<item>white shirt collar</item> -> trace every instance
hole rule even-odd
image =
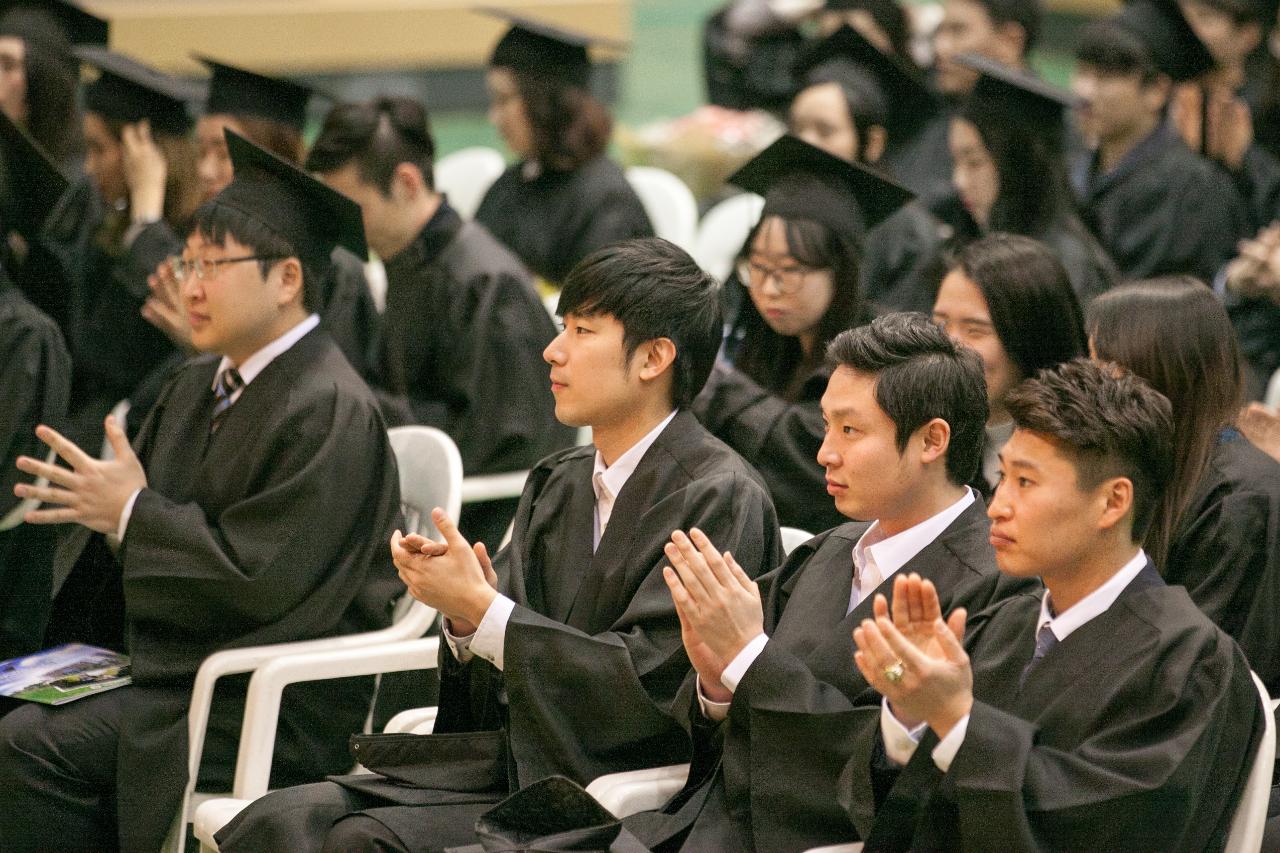
[[[666,418],[618,458],[613,464],[606,467],[598,449],[595,455],[593,473],[593,480],[598,473],[611,494],[615,499],[647,451],[677,414],[673,410]]]
[[[1111,607],[1124,589],[1131,583],[1147,564],[1149,558],[1141,548],[1134,557],[1102,585],[1062,613],[1055,615],[1051,613],[1050,594],[1047,589],[1042,599],[1041,611],[1037,627],[1037,633],[1045,624],[1049,625],[1058,641],[1063,641],[1073,632]]]
[[[257,351],[239,365],[234,365],[228,357],[223,357],[214,376],[214,384],[216,388],[217,379],[228,366],[235,366],[245,387],[274,360],[289,349],[320,323],[318,314],[312,314],[280,336]],[[239,391],[232,395],[233,400],[239,396]]]
[[[935,515],[895,535],[885,537],[878,521],[873,522],[854,546],[853,557],[855,565],[860,569],[865,565],[865,552],[870,551],[881,574],[881,584],[906,564],[947,529],[976,499],[973,489],[966,487],[964,495],[954,503]]]

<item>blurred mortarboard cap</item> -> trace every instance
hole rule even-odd
[[[84,88],[85,109],[109,119],[130,123],[148,119],[153,129],[179,135],[185,134],[192,125],[186,102],[200,97],[203,88],[180,80],[141,63],[127,56],[96,47],[82,46],[75,48],[74,54],[82,61],[98,69],[101,75]]]
[[[809,85],[810,78],[822,75],[824,71],[843,63],[862,69],[875,81],[885,101],[891,124],[905,125],[915,117],[927,117],[934,112],[934,100],[922,72],[908,61],[883,53],[854,28],[844,25],[825,38],[811,44],[801,53],[796,66],[797,77]]]
[[[206,114],[220,114],[258,117],[284,124],[301,132],[305,127],[308,101],[315,90],[288,80],[271,77],[226,64],[198,54],[196,59],[210,69],[211,73],[205,110]]]
[[[43,149],[28,134],[0,111],[0,153],[5,169],[4,179],[11,197],[5,209],[10,218],[3,223],[4,227],[14,229],[29,240],[36,238],[45,222],[58,205],[69,187],[69,180]]]
[[[476,7],[475,11],[506,21],[512,26],[497,43],[490,59],[490,66],[509,68],[516,71],[553,77],[583,88],[590,87],[591,63],[588,48],[594,45],[622,51],[628,47],[625,43],[609,38],[584,34],[500,8],[484,6]]]
[[[223,129],[234,172],[233,180],[211,203],[228,207],[260,223],[289,241],[303,260],[313,264],[326,264],[335,246],[342,246],[362,260],[367,260],[368,254],[360,208],[356,203],[295,166],[228,129]]]
[[[970,103],[994,106],[1033,125],[1052,124],[1062,120],[1064,111],[1077,103],[1077,99],[1071,92],[1053,85],[1028,72],[977,54],[964,54],[956,58],[957,62],[979,72],[980,76],[970,96]]]
[[[914,197],[910,191],[867,167],[844,160],[790,135],[784,135],[731,176],[728,182],[766,198],[761,217],[775,215],[787,219],[806,219],[820,222],[834,230],[860,236],[890,216]]]
[[[1216,63],[1208,49],[1193,31],[1175,0],[1131,0],[1111,21],[1128,31],[1146,46],[1157,69],[1176,82],[1194,79],[1213,68]]]
[[[15,36],[27,41],[46,45],[64,52],[69,45],[94,45],[106,47],[109,36],[109,23],[72,3],[61,0],[11,0],[0,3],[0,36]]]

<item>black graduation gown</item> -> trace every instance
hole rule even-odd
[[[354,254],[342,247],[336,247],[329,258],[331,263],[321,279],[321,293],[317,311],[325,328],[359,375],[367,379],[372,375],[375,359],[375,344],[381,321],[364,273],[364,264]]]
[[[881,311],[916,311],[931,314],[941,270],[935,258],[950,230],[920,203],[910,203],[900,209],[869,232],[864,242],[864,255],[859,270],[864,298]]]
[[[1096,154],[1078,162],[1072,176],[1084,219],[1126,279],[1141,279],[1163,275],[1188,274],[1210,283],[1219,267],[1234,256],[1237,241],[1251,232],[1245,207],[1229,177],[1222,170],[1190,151],[1168,126],[1162,125],[1130,152],[1108,175],[1095,175]]]
[[[123,587],[125,644],[132,661],[131,711],[121,732],[117,767],[119,831],[123,850],[157,850],[174,816],[186,779],[187,715],[193,679],[202,660],[219,649],[319,638],[375,629],[388,624],[390,599],[401,590],[386,544],[399,519],[399,484],[394,458],[374,399],[325,331],[316,328],[269,364],[244,390],[211,437],[209,425],[215,399],[211,389],[218,360],[209,356],[188,362],[162,394],[135,445],[148,477],[114,560],[98,535],[78,526],[68,531],[55,560],[55,587],[65,622],[51,626],[73,640],[77,615],[119,605],[89,596],[108,577]],[[349,767],[343,746],[346,734],[361,727],[371,695],[372,679],[354,679],[293,686],[283,701],[272,784],[287,784]],[[224,750],[206,751],[205,771],[223,786],[230,782],[247,678],[220,681],[209,725]]]
[[[1224,303],[1237,334],[1242,355],[1246,368],[1246,385],[1250,399],[1261,399],[1270,379],[1276,370],[1280,368],[1280,305],[1266,296],[1244,298],[1232,292],[1227,292]]]
[[[887,167],[901,182],[915,193],[919,202],[930,208],[953,192],[952,177],[952,164],[948,141],[952,107],[942,106],[913,132],[897,139],[891,138],[884,160]]]
[[[946,775],[937,770],[930,755],[939,739],[929,730],[878,811],[866,851],[1104,851],[1220,851],[1264,726],[1263,710],[1245,660],[1234,643],[1198,610],[1183,588],[1166,586],[1150,563],[1107,611],[1086,623],[1052,649],[1029,671],[1024,688],[1018,689],[1023,669],[1032,657],[1040,604],[1038,596],[1013,596],[970,621],[965,644],[974,667],[974,702],[965,739]],[[854,803],[868,800],[872,740],[863,740],[844,777]]]
[[[1276,617],[1280,593],[1280,465],[1234,430],[1226,430],[1213,451],[1201,480],[1176,528],[1163,576],[1168,583],[1183,585],[1199,608],[1238,642],[1252,669],[1260,675],[1270,693],[1280,694],[1280,624]]]
[[[618,165],[603,154],[570,171],[543,171],[531,179],[524,176],[525,163],[510,166],[488,190],[474,218],[504,244],[538,277],[557,286],[580,260],[598,249],[631,238],[653,236],[653,229],[641,202]]]
[[[13,512],[21,500],[13,494],[15,484],[32,480],[14,466],[19,455],[44,459],[48,449],[35,435],[35,427],[42,423],[60,426],[67,409],[71,370],[70,358],[56,323],[30,304],[14,286],[0,281],[0,402],[0,519]],[[0,661],[40,649],[49,609],[52,549],[56,535],[56,528],[21,523],[7,530],[0,530]]]
[[[520,501],[512,541],[495,559],[500,590],[516,603],[505,633],[503,672],[477,656],[464,665],[441,643],[441,701],[433,735],[384,735],[373,738],[400,752],[398,760],[377,764],[362,753],[364,765],[395,775],[411,774],[418,786],[397,783],[378,775],[344,776],[334,781],[384,804],[405,804],[404,808],[378,808],[378,817],[413,850],[434,848],[436,821],[450,820],[449,810],[413,808],[443,803],[497,802],[512,791],[551,775],[564,775],[584,785],[604,774],[685,761],[689,741],[673,716],[673,703],[689,668],[672,599],[660,572],[668,562],[662,551],[673,529],[702,528],[719,547],[730,550],[748,573],[756,577],[781,558],[776,519],[765,488],[742,459],[710,435],[684,411],[658,436],[618,495],[597,551],[591,554],[595,498],[591,482],[595,450],[590,447],[572,448],[545,459],[533,469]],[[276,815],[271,794],[245,810],[217,836],[222,850],[273,850],[316,831],[304,805]],[[489,758],[488,773],[469,773],[482,758]],[[470,826],[473,808],[460,817]]]
[[[839,803],[837,781],[852,752],[852,744],[877,722],[880,698],[853,665],[852,629],[872,614],[872,597],[865,599],[846,615],[853,575],[852,550],[869,525],[855,521],[826,532],[793,551],[783,566],[760,580],[765,590],[765,630],[772,638],[741,680],[724,723],[711,723],[699,711],[693,674],[687,680],[677,705],[695,743],[689,785],[660,811],[631,816],[625,823],[636,836],[655,849],[668,849],[692,827],[680,850],[800,851],[853,838],[855,829]],[[937,584],[944,608],[983,609],[998,598],[1033,584],[1001,577],[995,565],[984,504],[978,499],[901,570],[919,573]],[[892,582],[885,582],[879,589],[892,599]]]
[[[464,223],[453,209],[444,204],[409,247],[386,262],[388,285],[385,325],[378,347],[378,383],[384,413],[390,423],[420,423],[443,429],[457,443],[467,475],[528,469],[549,453],[572,444],[575,431],[557,422],[542,352],[556,332],[523,265],[479,224]],[[460,525],[469,538],[497,546],[515,510],[514,501],[465,507]]]

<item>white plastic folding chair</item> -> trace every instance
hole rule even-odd
[[[722,283],[728,280],[748,235],[759,219],[764,203],[763,197],[753,194],[741,194],[727,199],[714,206],[704,215],[699,226],[692,255],[702,268]]]
[[[782,527],[780,530],[784,555],[788,555],[798,546],[812,538],[812,534],[806,531],[797,528],[789,527]]]
[[[1271,377],[1269,381],[1264,395],[1263,402],[1266,406],[1274,411],[1280,408],[1280,370],[1277,370]]]
[[[462,149],[441,158],[435,163],[435,185],[438,192],[446,193],[450,205],[465,219],[473,218],[488,190],[507,167],[501,154],[492,148],[476,146]]]
[[[657,236],[668,240],[691,253],[694,247],[698,220],[696,199],[681,179],[666,170],[647,166],[637,166],[626,169],[626,178],[639,197]]]
[[[690,764],[680,764],[605,775],[592,781],[586,789],[602,806],[620,819],[641,811],[658,809],[683,788],[687,780]]]
[[[1256,853],[1260,850],[1266,823],[1277,744],[1277,734],[1274,714],[1277,702],[1271,699],[1265,686],[1257,674],[1251,673],[1264,708],[1265,726],[1263,737],[1253,761],[1246,785],[1234,815],[1224,853]]]
[[[252,798],[265,793],[271,765],[280,699],[279,692],[286,683],[434,667],[438,638],[420,639],[435,619],[435,611],[405,596],[392,625],[384,629],[345,636],[221,651],[207,657],[197,673],[188,718],[189,742],[188,786],[166,849],[182,852],[185,841],[185,825],[195,804],[226,795],[194,791],[216,680],[231,674],[255,672],[250,682],[232,795]],[[462,464],[456,445],[443,431],[426,426],[404,426],[387,431],[399,471],[402,511],[407,529],[426,535],[438,535],[430,518],[430,510],[438,505],[456,519],[461,505]],[[368,647],[384,648],[394,643],[396,653],[375,664],[367,657],[350,654]]]

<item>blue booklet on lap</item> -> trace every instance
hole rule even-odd
[[[0,695],[51,705],[60,705],[131,683],[129,658],[116,652],[97,647],[75,643],[61,645],[26,656],[0,662]]]

